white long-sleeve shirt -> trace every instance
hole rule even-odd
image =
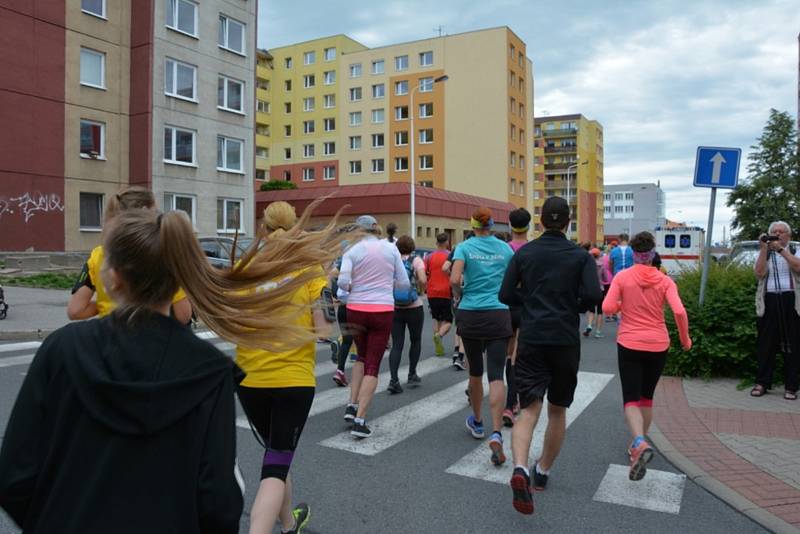
[[[344,254],[338,280],[338,290],[337,295],[341,300],[346,300],[348,308],[357,308],[361,306],[371,307],[375,306],[388,310],[394,310],[394,287],[404,288],[409,286],[409,280],[398,249],[394,244],[379,240],[373,236],[367,236]],[[376,311],[382,311],[375,308],[371,308]]]

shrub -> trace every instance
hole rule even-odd
[[[271,180],[261,184],[260,189],[261,191],[284,190],[297,189],[297,185],[293,182],[282,180]]]

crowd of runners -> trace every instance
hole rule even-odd
[[[264,211],[261,231],[247,250],[226,269],[213,268],[205,259],[184,212],[158,213],[152,192],[134,186],[115,195],[107,207],[102,246],[93,251],[74,288],[67,312],[71,319],[99,319],[72,323],[48,337],[34,358],[10,418],[0,454],[0,504],[26,532],[110,532],[123,522],[134,531],[154,531],[166,524],[179,532],[237,532],[243,505],[243,485],[236,459],[235,393],[258,441],[264,448],[260,484],[250,514],[250,532],[300,532],[311,516],[308,504],[293,505],[290,470],[315,395],[316,340],[336,338],[331,327],[338,322],[340,338],[334,343],[335,385],[350,388],[349,402],[341,409],[354,441],[371,437],[368,417],[384,355],[389,353],[390,395],[422,385],[416,369],[421,356],[427,297],[435,357],[447,358],[444,338],[454,329],[453,370],[468,370],[466,430],[474,439],[488,438],[487,460],[500,467],[507,459],[502,427],[511,427],[513,508],[526,515],[534,512],[533,492],[545,489],[566,435],[566,414],[577,387],[582,335],[601,337],[604,321],[619,321],[617,341],[624,416],[631,434],[625,440],[630,462],[629,480],[641,480],[654,453],[645,437],[653,418],[652,401],[670,343],[664,320],[664,303],[672,308],[684,350],[691,347],[687,317],[673,281],[657,268],[654,237],[646,231],[611,244],[605,253],[593,246],[579,247],[564,236],[571,216],[565,199],[549,197],[541,210],[542,236],[530,242],[531,214],[521,208],[509,213],[510,234],[496,233],[491,209],[479,206],[470,217],[471,234],[455,247],[447,233],[436,235],[437,249],[420,258],[414,240],[391,224],[383,231],[374,217],[365,214],[345,225],[335,216],[325,228],[309,230],[308,220],[316,202],[299,218],[290,204],[274,201]],[[193,334],[187,326],[194,318],[236,345],[235,362]],[[530,443],[546,399],[548,421],[541,456],[529,465]],[[173,498],[167,501],[146,490],[155,479]],[[398,376],[404,354],[408,359],[408,375]],[[488,380],[488,412],[484,411],[484,374]],[[354,346],[355,354],[348,378],[346,364]],[[580,331],[580,315],[587,313],[586,328]]]

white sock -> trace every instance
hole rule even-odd
[[[539,464],[537,463],[535,468],[537,473],[542,475],[549,476],[550,472],[550,470],[546,470],[546,471],[540,468]]]
[[[522,465],[516,465],[515,468],[517,468],[521,469],[525,472],[526,476],[530,477],[530,475],[529,471],[527,467]]]
[[[356,424],[363,425],[365,422],[366,421],[362,418],[355,417],[354,422]]]
[[[357,410],[359,405],[357,403],[353,404],[354,403],[348,403],[347,407],[349,408],[350,407],[355,408]]]

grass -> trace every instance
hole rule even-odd
[[[8,277],[0,277],[0,284],[4,285],[36,288],[55,289],[71,289],[75,284],[76,274],[54,273],[42,273],[33,275]]]

